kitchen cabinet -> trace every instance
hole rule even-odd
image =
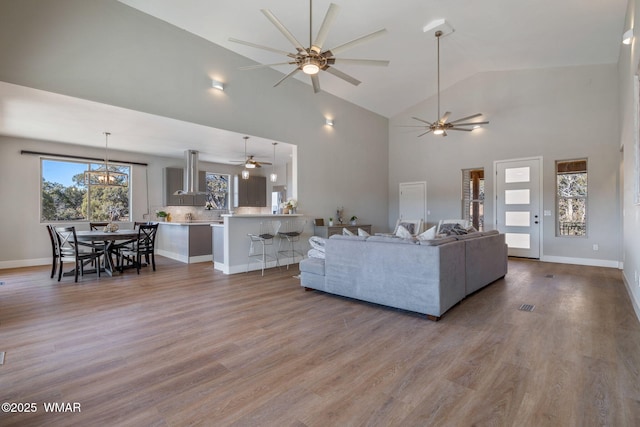
[[[263,207],[267,206],[267,191],[266,178],[262,176],[250,176],[249,179],[242,179],[237,175],[234,176],[234,207]]]
[[[202,206],[206,203],[207,197],[205,194],[193,196],[194,195],[174,195],[176,191],[184,189],[184,172],[182,168],[167,167],[164,171],[165,195],[164,206]],[[206,171],[199,171],[199,190],[204,192],[206,189]]]

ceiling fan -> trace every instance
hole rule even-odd
[[[384,34],[387,29],[382,29],[330,49],[323,50],[323,45],[338,13],[339,9],[338,5],[331,3],[314,41],[312,41],[312,0],[310,0],[309,25],[309,47],[304,47],[295,37],[276,17],[269,9],[260,9],[270,22],[292,43],[296,50],[294,53],[233,38],[228,39],[233,42],[281,54],[291,58],[288,62],[250,66],[239,68],[245,70],[263,68],[288,64],[296,67],[275,84],[274,87],[301,71],[306,74],[310,75],[314,93],[318,93],[321,89],[318,76],[319,71],[325,71],[356,86],[362,83],[353,77],[334,68],[334,64],[372,65],[377,66],[387,66],[390,62],[386,60],[354,59],[335,58],[335,56],[347,50]]]
[[[247,141],[249,138],[248,136],[244,136],[243,138],[245,142],[244,155],[245,159],[238,161],[230,161],[234,163],[244,164],[244,167],[248,169],[259,168],[263,165],[269,165],[273,164],[269,162],[259,161],[254,159],[254,155],[247,155]]]
[[[434,122],[430,122],[417,117],[411,117],[416,120],[424,123],[428,126],[420,126],[426,128],[426,131],[418,136],[418,138],[431,132],[436,135],[447,136],[447,130],[465,131],[470,132],[481,125],[490,123],[488,121],[478,122],[466,122],[466,121],[483,115],[479,113],[459,119],[451,121],[447,121],[451,113],[447,111],[440,117],[440,38],[443,34],[443,32],[439,30],[434,33],[437,40],[437,99],[438,115],[439,119]]]

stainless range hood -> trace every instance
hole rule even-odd
[[[207,193],[203,191],[199,191],[199,181],[198,176],[199,172],[198,155],[198,151],[194,150],[185,150],[185,162],[183,184],[183,189],[175,192],[174,195],[203,195]]]

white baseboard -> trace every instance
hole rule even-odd
[[[614,260],[607,260],[584,258],[563,257],[555,256],[541,256],[540,261],[556,263],[570,264],[601,267],[617,268],[621,268],[621,262]]]
[[[637,318],[640,322],[640,308],[635,300],[631,289],[631,285],[623,271],[622,273],[623,283],[624,283],[628,293],[630,299],[632,303],[633,308]]]
[[[0,261],[0,269],[4,269],[25,267],[47,265],[51,265],[52,260],[50,256],[49,258],[32,259],[22,260]]]

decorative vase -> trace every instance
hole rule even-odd
[[[333,221],[329,221],[329,226],[333,226],[334,222]]]
[[[350,221],[351,225],[356,225],[357,224],[357,220],[354,220]]]
[[[284,209],[283,207],[283,214],[289,214],[289,210],[286,206]]]

